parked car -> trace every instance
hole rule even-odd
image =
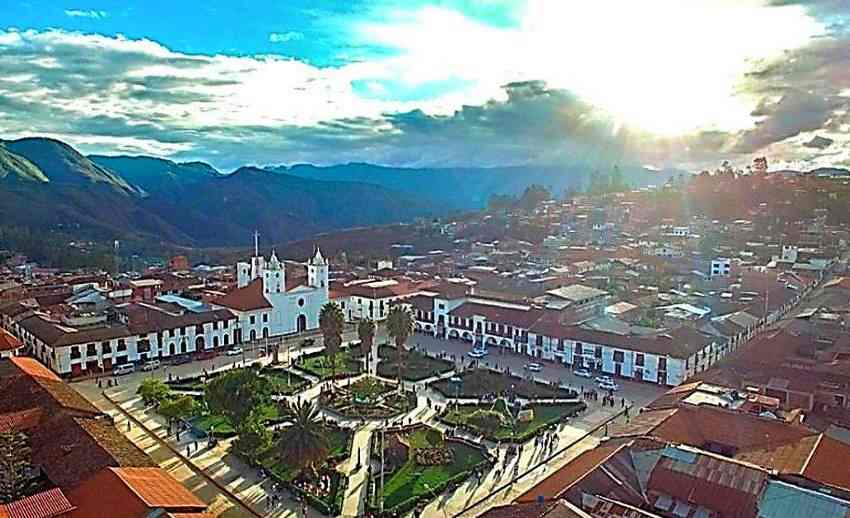
[[[158,369],[160,366],[160,361],[158,360],[152,360],[145,362],[142,367],[142,370],[147,372],[148,371],[152,371]]]
[[[607,381],[605,382],[600,382],[598,386],[600,390],[609,391],[613,392],[618,390],[620,388],[619,387],[615,382],[611,381]]]
[[[487,351],[483,349],[473,349],[467,353],[470,357],[475,359],[479,359],[483,358],[488,355]]]
[[[226,351],[226,355],[229,356],[237,356],[242,354],[243,352],[243,348],[241,347],[232,347]]]
[[[127,364],[124,364],[117,366],[113,369],[113,375],[116,376],[124,375],[133,373],[135,370],[135,365],[131,363]]]
[[[592,375],[589,369],[585,368],[578,368],[573,372],[576,376],[584,378],[590,378],[593,376]]]
[[[524,365],[525,369],[531,372],[541,372],[543,368],[542,364],[531,362],[533,363],[528,363]]]
[[[609,383],[613,384],[614,382],[613,378],[609,376],[605,375],[601,375],[603,376],[598,376],[594,379],[598,384]]]

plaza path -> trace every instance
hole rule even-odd
[[[368,492],[368,468],[370,461],[370,449],[372,434],[378,427],[378,423],[369,423],[356,430],[352,442],[352,449],[350,458],[338,469],[348,477],[348,485],[342,509],[342,517],[356,517],[364,514],[366,497]]]

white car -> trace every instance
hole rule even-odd
[[[527,370],[531,372],[541,372],[543,368],[542,364],[536,363],[528,363],[523,367]]]
[[[595,381],[599,384],[613,384],[614,382],[613,378],[609,376],[606,376],[602,375],[604,376],[599,376],[595,378]]]
[[[244,352],[243,351],[242,347],[234,347],[227,350],[226,353],[227,356],[235,356],[240,355]]]
[[[584,368],[578,368],[572,373],[575,375],[579,377],[586,378],[591,378],[592,376],[591,372],[588,369]]]
[[[477,359],[484,358],[489,353],[485,350],[479,349],[473,349],[466,354],[472,358]]]
[[[619,387],[615,382],[611,381],[612,382],[600,382],[598,386],[600,390],[610,391],[612,392],[616,391],[620,388]]]

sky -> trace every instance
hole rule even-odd
[[[356,161],[401,166],[481,166],[571,163],[641,165],[692,170],[714,167],[724,160],[743,165],[766,155],[772,167],[850,166],[850,0],[328,0],[322,1],[6,0],[0,24],[0,138],[47,136],[64,140],[86,153],[157,155],[175,160],[203,160],[225,170],[245,164],[340,163]]]

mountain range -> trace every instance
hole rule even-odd
[[[322,167],[312,165],[243,167],[225,175],[204,162],[180,163],[160,158],[144,156],[85,156],[64,142],[44,137],[0,141],[0,221],[38,231],[59,230],[92,239],[138,239],[155,243],[195,247],[243,245],[249,242],[252,231],[257,228],[270,242],[285,242],[332,230],[407,221],[422,216],[438,216],[461,210],[483,209],[492,194],[519,195],[530,184],[546,185],[554,193],[584,185],[587,173],[581,166],[416,169],[388,167],[359,163]],[[665,182],[674,172],[656,172],[637,167],[623,168],[625,178],[635,186]]]

